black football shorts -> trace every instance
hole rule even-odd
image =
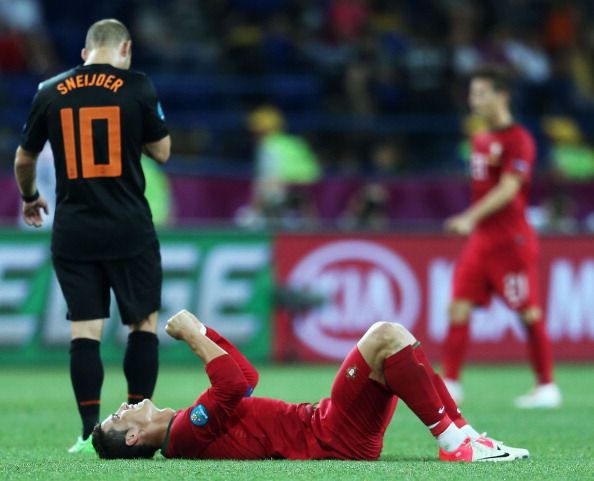
[[[114,292],[123,324],[135,324],[147,318],[149,314],[160,309],[161,303],[162,270],[159,243],[155,241],[136,256],[131,258],[112,260],[82,261],[53,257],[53,265],[68,308],[67,319],[74,321],[104,319],[109,317],[110,305],[110,288]]]

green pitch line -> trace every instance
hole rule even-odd
[[[411,480],[446,481],[489,480],[594,480],[594,452],[591,444],[594,439],[594,365],[559,366],[557,377],[565,398],[564,407],[551,411],[518,411],[511,407],[515,396],[524,392],[533,381],[526,366],[485,367],[470,368],[465,375],[466,400],[463,411],[476,427],[512,445],[531,449],[531,460],[497,464],[454,465],[436,462],[437,451],[434,441],[403,403],[399,407],[386,437],[382,458],[379,462],[296,461],[170,461],[158,456],[153,461],[102,461],[96,458],[70,456],[65,452],[79,433],[79,424],[66,365],[52,368],[15,368],[3,365],[0,370],[0,480],[147,481],[207,480],[212,481],[284,481],[353,480],[362,481]],[[261,368],[261,382],[257,395],[280,397],[292,401],[317,400],[328,393],[335,367],[267,367]],[[162,368],[154,399],[157,405],[183,407],[190,404],[207,382],[200,368],[166,366]],[[102,416],[112,412],[125,398],[125,383],[120,369],[108,367],[103,390]]]

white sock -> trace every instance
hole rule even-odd
[[[471,425],[467,424],[460,428],[467,436],[468,436],[473,440],[475,440],[481,436],[481,434],[476,431]]]
[[[450,452],[454,451],[464,442],[468,435],[464,432],[453,423],[443,432],[437,436],[437,441],[439,446],[446,451]]]

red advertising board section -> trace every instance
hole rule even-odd
[[[374,236],[280,235],[275,239],[274,254],[275,275],[279,284],[292,290],[298,295],[304,294],[324,300],[320,306],[295,313],[279,310],[275,317],[273,354],[276,360],[327,361],[340,361],[372,323],[383,320],[402,323],[422,342],[427,353],[434,360],[439,360],[442,342],[447,331],[447,311],[454,262],[463,245],[463,239],[445,236]],[[555,357],[559,360],[594,360],[594,237],[552,237],[541,239],[540,284],[542,306],[548,331],[554,343]],[[516,361],[526,359],[524,333],[515,313],[511,311],[497,298],[489,306],[475,311],[471,320],[471,347],[468,354],[468,360],[493,361]]]

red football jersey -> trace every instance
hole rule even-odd
[[[472,152],[470,164],[472,183],[472,202],[475,203],[497,185],[502,175],[508,172],[520,175],[523,181],[521,189],[514,199],[497,211],[478,223],[472,236],[473,240],[490,245],[500,244],[520,239],[524,241],[529,241],[535,237],[532,229],[528,223],[525,216],[531,177],[535,162],[536,150],[535,143],[530,133],[524,128],[516,123],[504,129],[477,134],[472,138]]]
[[[247,385],[240,368],[231,356],[224,355],[216,358],[205,367],[212,385],[187,409],[178,411],[171,421],[162,451],[167,458],[222,459],[262,459],[271,458],[300,459],[347,458],[347,456],[332,447],[332,443],[327,441],[328,434],[320,425],[329,400],[324,398],[316,408],[311,403],[295,404],[273,399],[244,397]]]
[[[212,360],[204,367],[212,385],[187,409],[178,411],[170,422],[162,451],[166,457],[176,458],[229,459],[259,459],[274,458],[297,459],[377,459],[381,451],[384,433],[392,417],[397,400],[369,378],[370,369],[356,347],[345,359],[338,380],[333,383],[333,398],[324,398],[317,404],[305,403],[296,404],[274,399],[250,397],[259,380],[258,372],[245,356],[227,340],[211,328],[207,328],[206,336],[228,353]],[[357,422],[348,419],[351,414],[341,411],[356,398]],[[345,366],[360,372],[360,376],[342,376]]]

